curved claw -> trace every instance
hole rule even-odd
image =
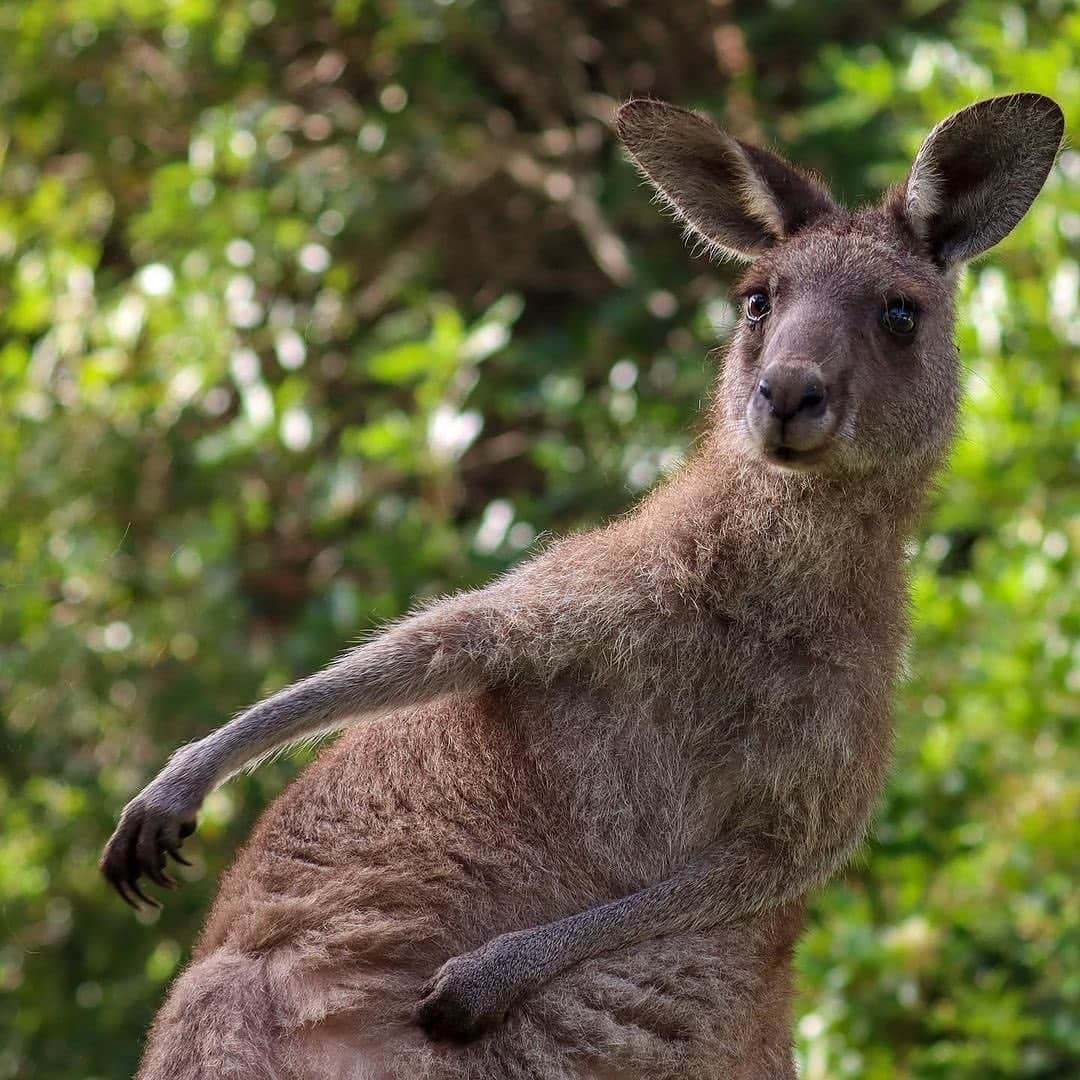
[[[161,908],[160,902],[153,898],[146,895],[142,890],[138,882],[138,877],[136,876],[128,879],[125,884],[140,900],[152,907]]]
[[[134,910],[139,911],[139,905],[131,896],[127,891],[126,884],[121,880],[112,880],[110,877],[109,882],[124,902],[128,904]]]
[[[177,883],[164,869],[148,867],[145,870],[146,875],[156,884],[164,888],[171,889],[177,887]]]
[[[194,864],[181,855],[178,847],[170,846],[165,849],[168,855],[179,864],[191,868]]]

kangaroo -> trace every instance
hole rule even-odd
[[[906,636],[905,546],[954,431],[960,390],[952,305],[958,266],[1002,240],[1026,213],[1052,168],[1064,129],[1061,108],[1040,94],[1022,93],[974,103],[931,131],[905,180],[872,206],[842,209],[820,182],[691,112],[654,100],[632,100],[619,109],[615,126],[630,156],[695,241],[749,264],[739,287],[743,305],[696,449],[685,466],[610,525],[557,541],[487,587],[434,602],[178,752],[124,811],[102,858],[103,873],[128,902],[149,901],[142,879],[164,885],[206,793],[242,767],[290,741],[354,724],[268,808],[224,881],[195,951],[154,1022],[139,1075],[146,1080],[234,1077],[300,1080],[794,1078],[790,1016],[791,958],[807,893],[833,875],[863,839],[890,762],[890,701]]]

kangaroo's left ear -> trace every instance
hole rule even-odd
[[[1035,93],[1022,93],[982,100],[949,116],[932,130],[917,155],[904,185],[898,191],[899,208],[913,231],[927,246],[934,260],[944,266],[971,259],[998,243],[1018,224],[1042,188],[1055,159],[1064,131],[1063,111],[1051,98]]]

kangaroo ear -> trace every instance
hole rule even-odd
[[[616,129],[634,162],[688,227],[687,231],[726,253],[749,259],[817,217],[835,209],[835,203],[822,187],[771,153],[739,141],[699,115],[662,102],[642,99],[626,102],[616,114]]]
[[[951,115],[934,128],[919,151],[901,193],[903,213],[915,234],[926,243],[935,261],[944,266],[973,258],[999,242],[1017,225],[1039,193],[1052,166],[1063,135],[1064,119],[1061,108],[1050,98],[1033,92],[982,100]]]

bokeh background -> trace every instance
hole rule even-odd
[[[130,1077],[152,1011],[186,956],[219,875],[259,811],[299,765],[286,759],[213,795],[191,848],[198,865],[161,914],[136,916],[107,891],[94,866],[118,811],[175,747],[332,656],[351,638],[422,597],[482,582],[519,558],[542,532],[580,527],[623,509],[684,455],[734,313],[727,292],[731,270],[692,259],[620,153],[610,127],[614,105],[637,93],[709,110],[738,135],[766,141],[831,178],[842,200],[869,198],[900,177],[928,128],[952,109],[995,92],[1038,89],[1065,103],[1074,140],[1080,108],[1080,9],[1072,2],[584,0],[12,0],[0,13],[0,1078]],[[818,899],[800,952],[799,1047],[806,1078],[1074,1078],[1080,1074],[1080,754],[1076,730],[1080,707],[1080,153],[1067,149],[1023,226],[963,279],[958,340],[967,368],[964,430],[913,554],[916,639],[898,699],[898,758],[872,846]]]

